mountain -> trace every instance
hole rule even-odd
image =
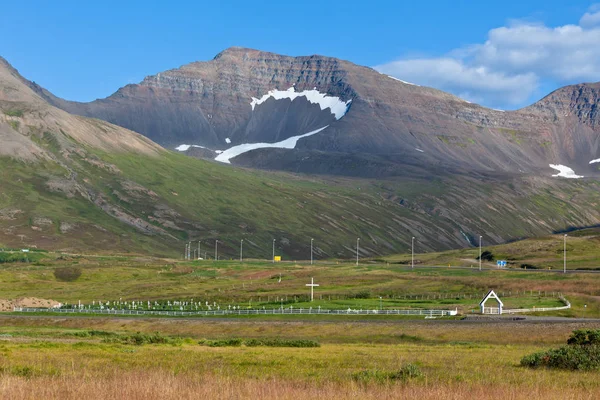
[[[140,134],[102,120],[73,114],[63,109],[85,106],[62,101],[23,77],[4,60],[0,58],[0,247],[36,247],[73,252],[113,253],[118,252],[180,256],[187,241],[200,241],[201,251],[212,257],[216,239],[220,256],[238,258],[240,240],[244,239],[244,256],[269,258],[275,238],[276,252],[286,259],[307,259],[310,255],[310,238],[314,239],[316,257],[355,257],[356,239],[360,238],[360,257],[406,252],[414,235],[418,252],[477,245],[479,234],[488,245],[527,236],[537,236],[572,226],[596,225],[600,215],[600,183],[594,179],[557,179],[544,174],[520,174],[504,171],[478,171],[459,160],[449,159],[447,164],[432,159],[434,150],[413,151],[412,158],[334,146],[351,145],[342,136],[342,127],[366,109],[367,99],[340,80],[338,91],[327,93],[297,84],[294,90],[273,91],[265,97],[258,86],[252,90],[254,100],[241,95],[254,81],[241,86],[242,78],[231,78],[232,97],[223,87],[211,98],[191,90],[186,94],[215,104],[210,123],[217,149],[189,148],[203,158],[226,148],[226,138],[238,146],[244,140],[296,142],[295,130],[313,134],[297,140],[297,149],[264,148],[242,153],[230,161],[286,170],[308,170],[316,175],[305,175],[249,169],[193,158],[165,149]],[[156,93],[154,101],[138,98],[139,113],[133,112],[130,97],[122,96],[121,109],[129,110],[131,121],[141,121],[157,112],[166,119],[176,112],[203,115],[196,103],[177,107],[177,99],[162,95],[185,96],[176,89],[161,90],[148,86],[133,85],[123,91],[143,91]],[[315,61],[309,80],[322,85],[343,74],[347,64],[330,58],[330,75],[321,72],[326,64]],[[183,76],[205,70],[215,63],[198,63],[155,80],[173,83],[172,77],[180,73],[179,85],[201,85],[194,79],[184,84]],[[425,95],[453,105],[461,100],[431,89],[420,88],[413,98],[422,102]],[[244,59],[246,50],[233,49],[216,58],[235,70],[231,57]],[[348,132],[368,148],[377,148],[378,140],[356,130]],[[352,67],[409,91],[419,88],[392,80],[361,67]],[[378,115],[388,115],[392,111],[373,99]],[[112,99],[95,103],[117,112]],[[433,139],[431,143],[440,146],[439,152],[453,141]],[[240,127],[235,136],[222,127],[227,124]],[[210,147],[199,131],[197,146]],[[593,112],[582,109],[577,118],[592,117]],[[593,132],[595,128],[582,122],[580,131]],[[313,141],[324,144],[316,150],[311,148]],[[548,101],[560,114],[556,99]],[[237,107],[246,109],[246,114],[238,116]],[[430,163],[424,163],[419,156],[432,158]],[[396,137],[389,143],[405,143]],[[534,108],[528,115],[542,114]],[[379,179],[361,178],[376,174]],[[247,74],[239,67],[237,75]],[[220,116],[228,110],[230,118]]]
[[[435,89],[414,85],[349,62],[324,56],[291,57],[236,47],[224,51],[208,62],[196,62],[146,78],[139,84],[125,86],[109,97],[88,103],[67,102],[34,85],[35,90],[52,104],[71,113],[102,119],[138,132],[167,148],[178,148],[200,157],[231,162],[238,165],[288,171],[373,177],[410,175],[414,173],[476,173],[487,172],[549,176],[558,172],[549,165],[558,165],[573,169],[577,175],[599,176],[598,166],[589,162],[600,158],[599,116],[596,111],[599,84],[583,84],[562,88],[532,106],[516,111],[504,111],[488,109]],[[357,168],[339,168],[340,160]],[[268,150],[273,147],[287,147],[287,150]]]

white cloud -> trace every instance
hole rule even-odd
[[[402,60],[375,67],[380,72],[424,85],[439,88],[452,93],[471,102],[484,102],[495,105],[508,103],[513,104],[524,102],[537,87],[537,78],[533,73],[509,75],[502,72],[491,71],[484,66],[469,65],[461,60],[446,57],[442,58]]]
[[[595,4],[590,7],[588,12],[584,14],[580,20],[579,25],[586,27],[598,26],[600,23],[600,4]]]
[[[538,87],[549,82],[556,86],[579,82],[600,80],[600,7],[594,5],[580,20],[578,25],[566,25],[555,27],[549,27],[542,24],[522,21],[515,21],[507,26],[493,29],[488,32],[487,40],[483,43],[455,49],[443,57],[403,59],[374,67],[380,72],[423,85],[431,86],[448,91],[472,101],[477,101],[490,106],[504,106],[508,107],[521,105],[534,94]]]

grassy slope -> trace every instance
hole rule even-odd
[[[126,177],[157,193],[160,199],[137,199],[130,204],[119,202],[120,206],[143,219],[160,203],[165,203],[180,215],[174,222],[182,230],[166,229],[181,241],[202,239],[211,250],[215,239],[220,239],[222,254],[236,257],[240,238],[248,240],[246,250],[249,256],[268,257],[271,252],[271,238],[277,238],[277,252],[294,259],[308,259],[309,237],[317,240],[316,252],[321,256],[352,256],[355,238],[361,236],[364,255],[383,254],[405,249],[412,235],[419,236],[428,250],[455,247],[479,231],[490,232],[495,241],[543,233],[551,226],[561,227],[593,222],[597,212],[587,207],[598,200],[597,183],[550,182],[552,193],[546,188],[540,190],[525,180],[519,180],[511,193],[512,182],[502,181],[487,182],[464,178],[423,181],[407,179],[375,181],[305,177],[239,169],[171,154],[155,159],[134,155],[100,154],[102,159],[117,166],[122,172],[122,176],[116,176],[98,168],[87,176],[96,186],[120,189],[120,180]],[[510,220],[505,217],[521,207],[529,214],[533,213],[536,218],[517,218]],[[568,199],[561,196],[562,191],[580,193],[567,208]],[[531,194],[538,198],[538,205],[528,203]],[[539,224],[539,219],[552,221],[546,226]],[[469,197],[463,196],[468,189]]]
[[[520,237],[540,235],[555,229],[595,224],[600,218],[600,185],[595,181],[576,181],[527,177],[492,177],[436,176],[428,179],[404,177],[384,180],[370,180],[303,176],[247,170],[191,158],[165,151],[156,156],[127,152],[104,152],[81,145],[60,128],[45,122],[43,115],[26,112],[22,118],[40,118],[41,127],[22,124],[21,132],[47,151],[55,160],[34,164],[0,157],[0,246],[64,249],[74,252],[126,252],[181,256],[186,240],[202,240],[204,249],[210,256],[216,239],[221,242],[220,254],[227,258],[238,257],[240,240],[244,238],[247,257],[270,257],[272,240],[276,238],[276,252],[286,259],[309,259],[310,237],[315,239],[317,257],[353,257],[357,237],[361,237],[361,256],[373,256],[407,251],[412,235],[418,238],[421,248],[428,251],[455,248],[473,242],[480,233],[496,243]],[[102,135],[116,128],[98,121],[79,118],[78,122]],[[71,189],[50,191],[47,182],[57,182]]]
[[[495,260],[507,260],[509,268],[530,268],[558,270],[562,270],[564,266],[564,234],[554,235],[527,239],[495,246],[484,246],[483,251],[491,251]],[[600,269],[600,228],[588,228],[567,233],[567,269]],[[415,264],[433,265],[472,266],[477,267],[479,261],[475,260],[479,255],[479,248],[469,248],[440,252],[434,252],[415,255]],[[386,262],[408,265],[411,265],[411,254],[405,254],[383,257]],[[497,263],[493,262],[485,262],[485,265],[495,267]],[[417,244],[416,253],[420,253]]]

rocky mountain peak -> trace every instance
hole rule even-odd
[[[585,83],[563,87],[556,90],[526,109],[542,113],[550,113],[555,119],[574,117],[581,123],[594,128],[600,126],[600,114],[598,111],[598,105],[600,101],[600,82],[594,83]]]
[[[338,160],[358,168],[352,170],[374,176],[406,174],[413,170],[514,173],[552,173],[550,164],[571,166],[582,174],[597,174],[597,168],[588,162],[600,157],[599,120],[597,104],[600,99],[598,84],[575,85],[558,90],[530,107],[512,112],[488,109],[435,89],[419,86],[340,59],[318,55],[294,57],[241,47],[231,47],[217,54],[212,60],[195,62],[145,78],[143,82],[122,88],[108,98],[84,104],[63,101],[45,93],[44,98],[51,103],[72,113],[103,119],[138,132],[170,149],[195,149],[193,153],[219,160],[215,155],[241,145],[251,149],[231,161],[245,166],[310,172],[331,173],[341,171]],[[276,147],[281,143],[296,151],[254,150],[257,143]]]

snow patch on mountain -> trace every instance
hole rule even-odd
[[[549,166],[553,169],[554,169],[560,172],[557,174],[552,175],[552,177],[561,177],[575,179],[583,178],[585,176],[576,175],[573,169],[570,168],[566,166],[557,164],[550,164]]]
[[[387,75],[388,77],[392,79],[408,85],[416,86],[420,86],[421,85],[417,85],[413,83],[412,83],[396,78],[392,76]]]
[[[415,148],[416,151],[424,153],[424,150],[423,150],[419,148]]]
[[[198,145],[193,145],[183,144],[176,147],[175,146],[175,150],[182,152],[184,152],[188,150],[192,147],[201,148],[206,149],[206,147]]]
[[[225,142],[228,144],[232,143],[231,142],[230,138],[225,138]]]
[[[327,94],[319,92],[315,87],[313,90],[305,90],[300,92],[296,92],[293,86],[285,91],[275,89],[270,91],[259,99],[252,97],[251,106],[253,111],[256,106],[261,104],[271,97],[277,100],[286,99],[294,100],[299,97],[305,97],[310,103],[319,105],[322,111],[328,108],[335,117],[338,120],[343,117],[346,113],[351,100],[344,102],[340,98],[333,96],[328,96]]]
[[[589,164],[600,163],[600,158],[598,159],[596,159],[589,162]]]
[[[298,140],[305,137],[311,136],[320,132],[327,128],[328,126],[323,127],[305,134],[291,137],[282,141],[274,143],[251,143],[234,146],[220,153],[215,159],[217,161],[229,164],[231,159],[239,155],[252,150],[263,148],[278,148],[291,149],[295,148]]]

